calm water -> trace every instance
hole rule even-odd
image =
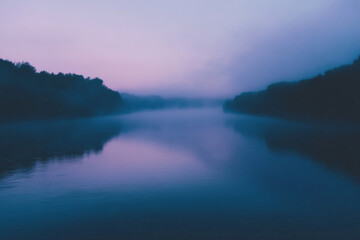
[[[358,130],[350,128],[340,130],[334,127],[302,125],[275,120],[222,113],[220,109],[181,110],[146,112],[116,117],[85,120],[0,125],[0,239],[162,239],[327,239],[360,239],[360,135]]]

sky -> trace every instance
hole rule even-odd
[[[355,0],[170,0],[47,0],[0,0],[0,58],[17,62],[28,61],[39,71],[74,73],[101,78],[107,86],[116,90],[138,94],[157,94],[167,96],[180,96],[229,97],[245,91],[258,90],[273,82],[298,80],[316,75],[334,67],[352,62],[360,53],[360,1]]]

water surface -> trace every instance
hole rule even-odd
[[[203,109],[199,110],[176,110],[145,112],[121,116],[82,120],[23,123],[0,125],[0,239],[199,239],[360,239],[360,212],[359,149],[360,135],[356,129],[333,128],[328,126],[313,126],[268,119],[222,113],[220,109]]]

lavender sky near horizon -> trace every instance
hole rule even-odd
[[[228,97],[244,91],[261,89],[271,82],[297,80],[315,75],[333,67],[352,62],[360,53],[360,2],[355,0],[305,0],[299,1],[277,0],[255,0],[251,1],[233,0],[222,1],[218,0],[151,0],[147,1],[133,0],[116,1],[112,0],[65,0],[61,1],[43,0],[0,0],[0,58],[17,62],[28,61],[40,71],[75,73],[103,79],[106,85],[117,90],[141,94],[159,94],[167,96],[191,96]]]

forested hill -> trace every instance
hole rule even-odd
[[[257,92],[247,92],[237,96],[233,100],[225,102],[224,109],[227,111],[232,111],[257,115],[265,115],[293,119],[309,121],[351,122],[360,122],[360,57],[351,64],[342,66],[328,71],[324,74],[308,79],[296,82],[283,82],[272,84],[265,90]]]
[[[225,101],[223,99],[211,98],[196,98],[174,97],[162,97],[154,95],[143,96],[126,93],[121,93],[123,101],[123,107],[122,109],[126,112],[132,112],[146,110],[171,109],[199,108],[214,107],[221,107]]]
[[[106,115],[116,113],[121,108],[122,100],[119,93],[108,88],[104,85],[102,80],[97,78],[94,79],[86,78],[80,75],[59,73],[54,75],[44,71],[38,73],[33,66],[28,63],[13,63],[9,61],[0,59],[0,121],[58,118],[81,117],[86,117],[100,115]]]

